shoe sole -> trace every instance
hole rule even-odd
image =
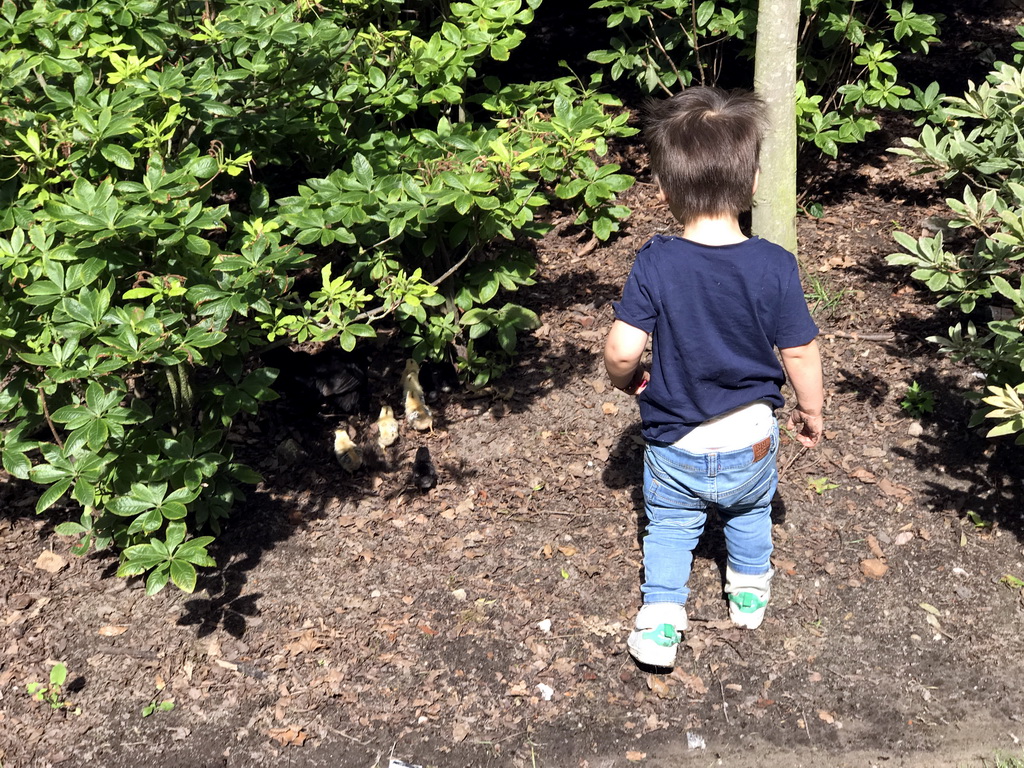
[[[627,647],[632,657],[638,662],[645,665],[655,667],[674,667],[677,648],[676,644],[670,647],[659,647],[645,651],[638,648],[631,636],[627,641]]]

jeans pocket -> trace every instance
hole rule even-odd
[[[724,506],[735,507],[756,507],[769,503],[777,488],[778,478],[776,465],[777,451],[777,440],[773,440],[772,449],[762,459],[742,468],[733,469],[721,474],[718,479],[718,502]]]

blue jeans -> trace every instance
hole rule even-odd
[[[770,447],[766,455],[756,460],[754,447],[719,453],[695,454],[664,444],[648,444],[645,451],[644,488],[645,508],[648,524],[643,546],[645,579],[641,589],[645,603],[667,602],[685,604],[689,594],[688,582],[694,550],[703,531],[709,507],[716,509],[723,521],[729,566],[739,574],[761,575],[770,571],[771,539],[771,501],[778,484],[776,462],[779,434],[777,421],[770,434]]]

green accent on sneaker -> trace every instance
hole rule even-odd
[[[760,599],[751,592],[741,592],[730,594],[729,600],[738,606],[740,611],[746,613],[753,613],[766,607],[769,601]]]
[[[681,636],[671,624],[664,623],[651,630],[641,633],[641,638],[645,640],[651,640],[661,647],[670,647],[677,644],[681,641]]]

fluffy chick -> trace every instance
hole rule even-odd
[[[419,382],[419,365],[412,359],[408,359],[402,377],[402,385],[405,397],[405,411],[407,421],[418,431],[432,430],[432,414],[425,402],[423,390]]]
[[[432,461],[428,448],[426,446],[422,446],[417,449],[416,456],[412,466],[413,483],[420,491],[425,492],[434,487],[437,483],[438,477],[436,469]]]
[[[384,405],[381,409],[379,417],[376,423],[378,430],[378,444],[382,449],[391,446],[398,440],[399,432],[398,423],[394,416],[393,410],[390,406]]]
[[[335,456],[340,466],[348,472],[353,473],[362,465],[363,459],[361,450],[358,448],[349,435],[346,428],[343,426],[336,429],[334,433],[334,450]]]

